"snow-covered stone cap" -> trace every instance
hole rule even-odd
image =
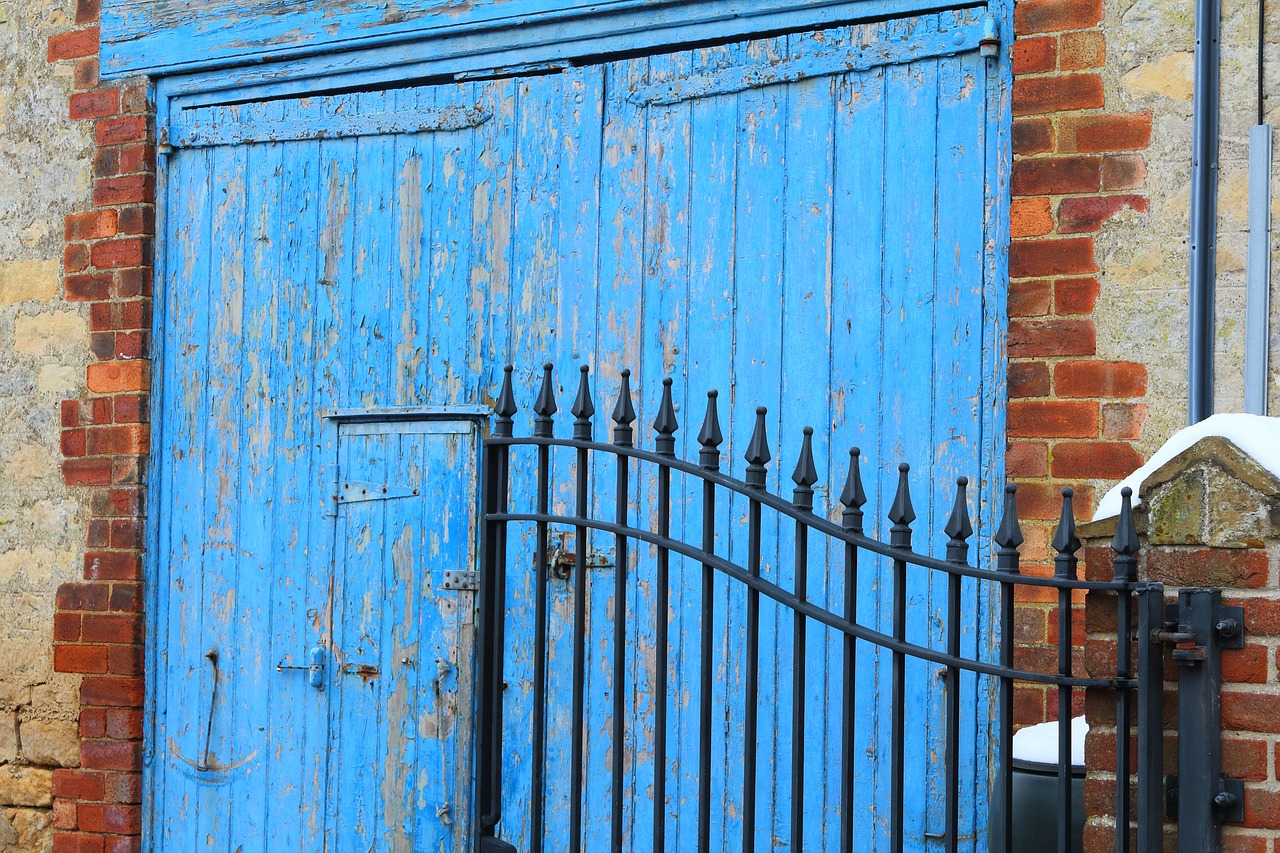
[[[1201,442],[1210,439],[1224,440],[1234,446],[1243,456],[1248,457],[1262,469],[1280,482],[1280,418],[1238,413],[1225,413],[1212,416],[1201,422],[1182,429],[1169,439],[1143,466],[1120,482],[1103,496],[1093,517],[1094,521],[1117,516],[1121,506],[1121,489],[1127,486],[1133,489],[1135,507],[1140,504],[1144,484],[1163,468]]]

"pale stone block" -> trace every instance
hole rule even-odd
[[[87,341],[87,328],[85,319],[77,311],[53,311],[27,315],[19,315],[15,320],[14,347],[19,353],[34,355],[49,350],[60,352],[75,348],[84,349]]]
[[[53,836],[52,817],[50,811],[43,809],[19,808],[21,809],[0,809],[0,853],[11,851],[25,853],[53,853]]]
[[[11,762],[17,757],[18,748],[17,729],[17,715],[12,712],[2,712],[0,716],[0,764]]]
[[[5,463],[5,473],[8,480],[12,483],[26,480],[49,477],[56,473],[56,464],[53,454],[47,449],[37,445],[28,444],[19,446]]]
[[[1189,52],[1177,52],[1151,60],[1127,72],[1122,78],[1124,85],[1134,94],[1158,94],[1178,101],[1191,101],[1193,93],[1194,54]]]
[[[78,726],[76,722],[61,720],[27,720],[20,725],[20,739],[22,752],[26,761],[34,765],[64,767],[76,767],[80,765]]]
[[[37,386],[38,390],[47,392],[54,391],[64,391],[76,388],[79,384],[79,378],[82,373],[81,369],[66,365],[45,365],[40,371]]]
[[[49,807],[52,803],[52,770],[43,768],[9,765],[0,766],[0,805]]]
[[[56,260],[20,260],[0,263],[0,306],[14,304],[27,301],[51,301],[57,296],[59,287],[58,273],[60,262]]]

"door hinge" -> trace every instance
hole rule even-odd
[[[994,15],[988,14],[982,20],[982,33],[979,43],[979,50],[982,57],[994,58],[998,56],[1001,39],[1000,35],[999,24]]]
[[[385,500],[415,496],[419,494],[419,489],[385,483],[379,483],[360,481],[346,481],[341,484],[336,500],[338,504]]]
[[[478,587],[479,573],[475,571],[446,570],[444,574],[441,589],[446,590],[476,590]]]

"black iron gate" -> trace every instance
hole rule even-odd
[[[1179,851],[1217,851],[1220,823],[1239,807],[1239,786],[1220,777],[1219,651],[1242,640],[1238,616],[1221,607],[1217,591],[1185,591],[1166,613],[1163,585],[1137,580],[1139,541],[1127,488],[1113,541],[1113,579],[1094,581],[1079,578],[1072,490],[1064,489],[1051,578],[1019,573],[1020,530],[1013,484],[1006,487],[1002,516],[993,538],[994,569],[970,565],[971,522],[965,477],[957,481],[943,560],[914,550],[908,464],[900,464],[888,544],[864,533],[864,494],[857,449],[852,449],[838,525],[813,511],[817,479],[809,428],[799,452],[791,501],[764,491],[769,454],[763,407],[758,410],[742,481],[722,473],[716,391],[709,392],[697,464],[675,457],[676,414],[668,378],[654,425],[654,451],[637,448],[628,371],[623,372],[611,443],[593,441],[594,409],[585,365],[574,405],[572,438],[555,437],[552,367],[547,364],[537,402],[532,437],[513,436],[515,407],[510,366],[496,403],[493,435],[484,440],[476,736],[476,850],[481,853],[516,850],[499,836],[503,817],[506,638],[509,527],[532,524],[534,586],[531,684],[527,736],[518,746],[528,772],[528,845],[534,853],[560,845],[546,840],[543,800],[547,780],[549,651],[546,586],[559,565],[551,540],[553,528],[571,529],[578,544],[565,568],[572,582],[571,729],[569,733],[567,849],[583,850],[585,620],[588,612],[588,531],[614,538],[611,631],[628,638],[626,595],[630,548],[651,550],[657,613],[668,613],[671,558],[680,557],[701,565],[697,801],[675,807],[696,821],[696,850],[711,850],[712,757],[712,589],[718,577],[746,588],[745,618],[739,628],[745,649],[741,839],[724,844],[749,853],[755,849],[757,733],[761,599],[772,600],[792,615],[792,708],[804,708],[807,638],[811,630],[837,631],[842,643],[839,692],[825,712],[838,715],[843,733],[838,755],[820,756],[840,766],[839,851],[855,850],[854,761],[858,644],[872,644],[887,657],[892,712],[889,745],[873,759],[891,763],[884,813],[869,816],[887,823],[887,848],[895,853],[907,848],[904,801],[917,781],[904,779],[905,689],[909,658],[937,665],[947,724],[940,769],[946,828],[938,834],[942,850],[979,849],[981,831],[962,836],[957,798],[962,785],[958,737],[964,705],[981,699],[962,688],[962,673],[969,674],[969,691],[986,682],[994,699],[994,734],[986,756],[991,820],[986,832],[991,852],[1013,850],[1013,693],[1016,682],[1047,684],[1056,694],[1058,720],[1069,720],[1080,691],[1099,687],[1113,695],[1115,723],[1113,756],[1115,825],[1115,850],[1152,853],[1163,850],[1165,807],[1180,820]],[[1057,602],[1057,662],[1053,672],[1015,667],[1014,604],[1018,586],[1046,589]],[[1084,616],[1078,598],[1087,591],[1115,597],[1116,627],[1113,677],[1080,677],[1073,668],[1073,629]],[[609,850],[624,849],[623,748],[627,725],[624,642],[613,642]],[[947,603],[942,648],[911,641],[905,629],[908,590],[923,577],[945,577]],[[652,761],[666,767],[672,648],[665,618],[658,618],[653,654]],[[1163,669],[1166,644],[1185,675],[1180,688],[1182,777],[1163,778]],[[999,630],[992,649],[962,655],[960,605],[962,583],[988,587]],[[791,714],[789,850],[804,850],[806,731],[815,722],[797,711]],[[794,589],[785,589],[761,575],[762,513],[794,525]],[[811,537],[826,537],[845,577],[842,608],[816,606],[806,595]],[[858,619],[859,562],[884,561],[892,587],[891,628],[886,634]],[[747,506],[745,559],[734,562],[716,549],[716,496],[724,490],[741,496]],[[1072,836],[1071,725],[1057,727],[1057,851],[1068,853],[1080,843]],[[671,535],[672,475],[702,484],[697,542]],[[617,477],[613,512],[592,512],[590,471],[604,458]],[[552,511],[554,481],[553,448],[572,454],[572,510]],[[647,468],[655,485],[653,524],[636,523],[628,509],[635,478]],[[531,507],[511,507],[512,453],[532,452]],[[667,808],[653,809],[653,850],[667,851]],[[655,773],[649,797],[665,804],[665,773]]]

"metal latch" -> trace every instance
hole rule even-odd
[[[306,670],[309,674],[309,682],[312,687],[318,690],[323,690],[325,664],[323,647],[315,646],[308,653],[310,663],[305,666],[284,664],[283,661],[277,664],[276,671],[281,672],[288,670]]]

